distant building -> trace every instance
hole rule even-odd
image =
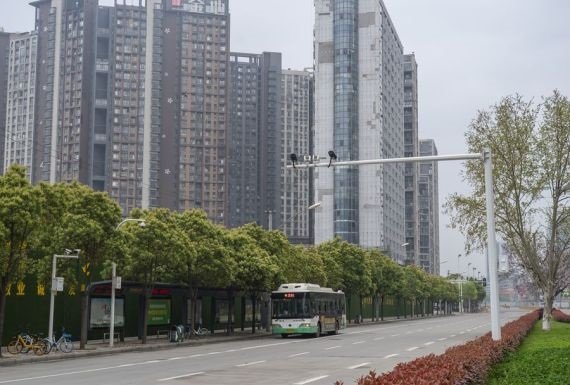
[[[312,151],[312,113],[313,73],[306,71],[284,70],[282,76],[282,100],[281,109],[282,125],[281,146],[282,162],[281,189],[282,193],[281,202],[281,215],[283,222],[282,228],[291,242],[309,244],[313,243],[313,231],[314,211],[308,208],[314,204],[312,193],[313,169],[286,169],[287,165],[291,164],[290,153],[296,154],[300,163],[311,157]]]
[[[6,95],[8,84],[8,67],[10,47],[10,34],[0,29],[0,175],[2,175],[4,171],[4,163],[5,165],[4,157],[6,137],[5,135],[6,125],[6,104],[7,102]]]
[[[37,32],[15,34],[11,35],[9,51],[6,102],[4,161],[3,167],[5,171],[11,164],[19,164],[26,167],[28,178],[31,182],[31,171],[33,159],[35,95],[37,55]]]
[[[404,157],[415,157],[419,156],[418,120],[418,80],[417,65],[414,54],[404,55]],[[405,234],[406,253],[405,264],[419,264],[419,233],[418,210],[418,179],[419,167],[418,163],[405,163],[405,215],[406,221]]]
[[[439,239],[439,209],[438,186],[438,163],[434,161],[419,163],[418,190],[418,199],[419,203],[418,210],[419,234],[419,251],[417,264],[429,273],[439,276],[440,270]],[[420,156],[433,156],[438,155],[436,146],[433,139],[420,140]]]
[[[316,19],[314,33],[315,59],[315,155],[328,158],[328,151],[333,149],[340,161],[404,157],[404,129],[403,48],[386,8],[381,0],[315,0]],[[323,203],[315,213],[315,243],[320,243],[338,236],[345,240],[363,247],[383,249],[397,261],[403,262],[405,251],[405,215],[404,166],[400,164],[354,166],[315,169],[315,200]]]
[[[281,172],[280,164],[281,150],[280,146],[281,136],[281,53],[265,52],[261,54],[231,53],[230,58],[230,118],[228,151],[230,172],[229,179],[229,227],[237,227],[252,221],[266,227],[278,228],[281,226],[280,197],[281,188],[280,184]]]

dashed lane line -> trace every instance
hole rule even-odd
[[[331,347],[325,348],[325,350],[330,350],[335,349],[343,347],[339,345],[335,346],[333,346]]]
[[[406,350],[410,352],[418,349],[420,348],[416,346],[414,347],[409,348]]]
[[[158,382],[162,382],[167,381],[178,379],[190,377],[206,373],[204,372],[193,372],[195,373],[190,373],[188,374],[170,377],[157,380]]]
[[[267,360],[263,360],[261,361],[257,361],[241,364],[234,365],[237,367],[243,367],[255,365],[263,363],[267,362],[265,361]]]
[[[291,358],[304,355],[311,353],[309,352],[302,352],[300,353],[292,354],[287,357]]]
[[[294,383],[294,385],[304,385],[313,382],[329,377],[329,375],[321,375],[323,376],[314,377],[309,379]]]
[[[351,343],[354,345],[365,343],[364,342],[366,341],[357,341],[355,342]]]
[[[384,359],[386,359],[398,356],[400,354],[394,353],[396,354],[390,354],[385,356]]]
[[[364,362],[366,363],[362,363],[350,366],[350,367],[347,368],[349,369],[355,369],[365,366],[370,365],[370,362]]]

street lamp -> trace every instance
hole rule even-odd
[[[458,260],[457,265],[457,274],[461,273],[460,272],[460,259],[462,255],[463,254],[458,254],[457,257]]]
[[[466,270],[467,278],[468,280],[469,276],[470,272],[469,274],[470,266],[473,264],[470,262],[469,261],[467,271]]]
[[[49,326],[48,335],[48,339],[53,342],[54,341],[53,332],[53,326],[55,294],[58,291],[63,291],[63,279],[56,278],[57,258],[72,259],[78,259],[79,255],[80,249],[70,250],[65,248],[64,255],[58,255],[54,254],[52,262],[52,281],[50,301]],[[74,251],[76,254],[74,255],[70,254]]]
[[[115,312],[115,292],[117,284],[116,267],[117,266],[115,262],[112,262],[112,269],[111,292],[111,310],[110,319],[109,342],[109,346],[113,348],[114,342],[114,334]],[[140,227],[145,227],[146,223],[144,219],[132,218],[126,218],[117,225],[115,230],[118,231],[120,227],[126,223],[131,222],[138,222]]]

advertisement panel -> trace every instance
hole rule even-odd
[[[170,324],[171,310],[171,299],[149,299],[148,316],[148,325],[163,325]]]
[[[111,298],[91,298],[90,321],[90,328],[97,328],[108,327],[110,326],[111,304]],[[115,298],[115,327],[124,327],[124,298]]]

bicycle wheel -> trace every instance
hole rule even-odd
[[[46,341],[42,340],[35,342],[32,347],[33,353],[39,356],[40,356],[46,353],[49,348],[48,347]]]
[[[58,343],[58,349],[64,353],[70,353],[73,349],[73,345],[72,341],[67,339],[64,339]]]
[[[22,351],[23,347],[19,340],[13,340],[11,341],[10,341],[7,347],[7,351],[12,354],[18,354]]]
[[[205,335],[209,333],[209,330],[205,328],[200,328],[199,331],[199,335]]]

